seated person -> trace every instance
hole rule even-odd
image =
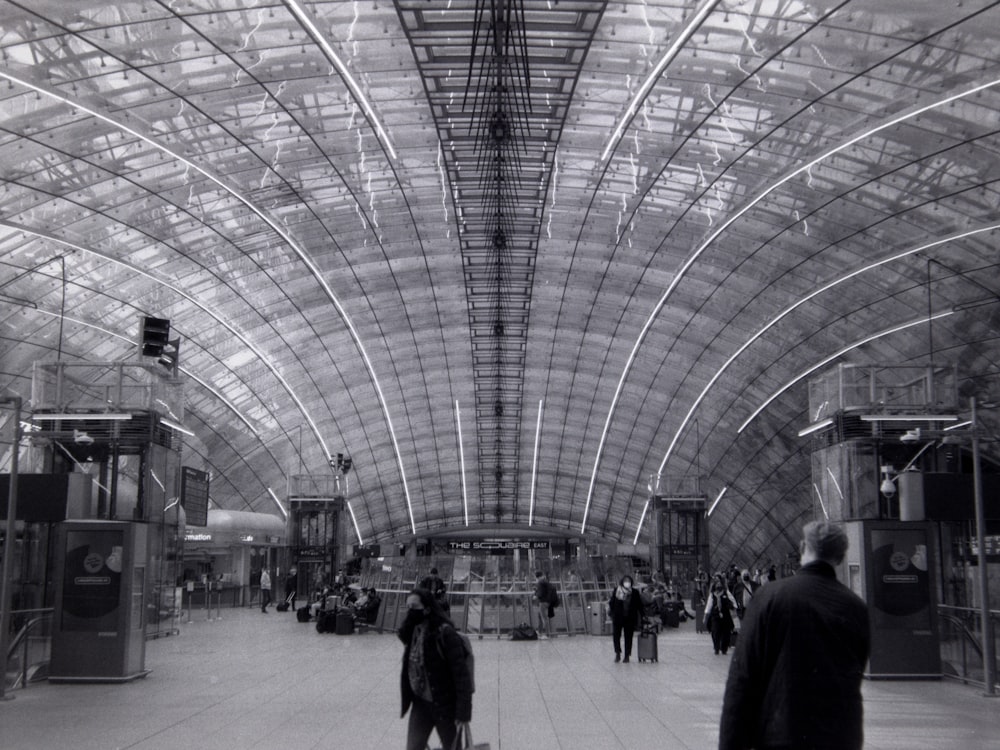
[[[337,597],[333,593],[333,589],[329,586],[324,586],[322,590],[317,592],[314,596],[313,601],[310,605],[310,615],[314,617],[321,611],[326,610],[328,603],[332,606],[335,606]]]
[[[379,608],[381,601],[375,589],[371,588],[363,591],[363,594],[354,605],[354,614],[356,620],[369,624],[373,624],[377,617]]]

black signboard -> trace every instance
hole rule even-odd
[[[209,476],[207,472],[203,472],[189,467],[182,467],[181,498],[181,503],[185,510],[187,526],[199,526],[204,527],[208,525],[207,517],[209,493]]]
[[[481,540],[448,540],[449,550],[453,553],[481,553],[499,555],[503,555],[516,550],[546,550],[550,548],[550,540],[525,540],[510,538],[490,538]]]

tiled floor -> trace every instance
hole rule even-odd
[[[371,633],[348,636],[318,634],[312,624],[297,624],[294,614],[224,609],[222,621],[184,624],[180,635],[148,643],[146,665],[152,672],[147,678],[126,684],[39,684],[15,692],[15,700],[0,703],[0,749],[33,749],[248,750],[255,748],[386,750],[404,747],[405,721],[399,718],[399,671],[402,646],[394,635]],[[713,655],[707,636],[695,634],[690,623],[659,636],[659,663],[613,664],[610,637],[575,636],[535,642],[474,640],[477,691],[474,697],[473,732],[477,741],[489,741],[493,750],[705,749],[714,747],[728,657]],[[949,682],[865,682],[864,686],[868,750],[975,750],[1000,747],[1000,700],[985,698],[977,688]]]

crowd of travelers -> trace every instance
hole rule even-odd
[[[811,522],[804,527],[800,551],[802,567],[798,575],[779,581],[776,566],[754,571],[733,564],[709,574],[701,565],[692,579],[683,583],[684,591],[659,571],[638,581],[624,574],[612,588],[606,605],[613,629],[614,663],[629,663],[635,634],[640,633],[639,660],[651,622],[670,627],[692,619],[698,632],[709,632],[715,655],[725,655],[739,642],[730,666],[720,727],[720,750],[780,747],[808,747],[826,750],[860,750],[862,745],[860,681],[870,650],[866,604],[836,580],[834,566],[841,564],[848,545],[844,529],[828,522]],[[474,687],[474,657],[467,637],[459,633],[449,614],[446,584],[433,567],[406,597],[406,619],[396,633],[403,645],[400,681],[403,716],[408,715],[406,750],[423,750],[434,731],[445,747],[473,747],[470,725]],[[318,614],[334,600],[337,607],[349,607],[363,616],[368,607],[378,608],[378,592],[348,583],[342,572],[333,583],[315,594],[312,605]],[[560,606],[557,590],[539,570],[533,594],[542,637],[548,633],[554,608]],[[790,629],[809,632],[808,637],[789,638]],[[817,606],[802,607],[802,601],[818,602]],[[780,632],[783,637],[765,637]]]

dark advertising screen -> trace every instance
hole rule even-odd
[[[96,529],[71,531],[67,532],[65,563],[63,574],[62,629],[68,631],[116,632],[118,625],[118,610],[120,598],[123,557],[123,532],[118,530]]]

